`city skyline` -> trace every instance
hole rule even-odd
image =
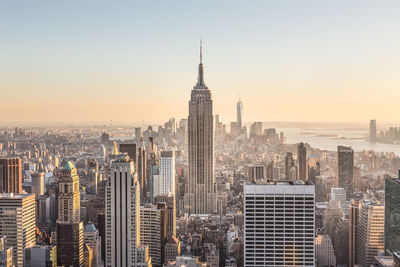
[[[136,2],[112,6],[90,1],[83,5],[59,3],[35,4],[26,1],[23,6],[7,1],[1,3],[0,20],[4,26],[0,70],[0,86],[7,101],[1,104],[2,117],[0,123],[20,122],[54,122],[161,121],[172,116],[182,118],[187,116],[186,103],[195,74],[197,44],[201,37],[204,41],[204,61],[207,66],[207,81],[213,85],[213,97],[216,103],[214,114],[221,114],[223,121],[235,121],[235,105],[241,95],[245,110],[243,121],[362,122],[373,118],[382,123],[393,123],[399,121],[393,111],[397,106],[396,99],[400,96],[398,75],[400,54],[398,50],[400,39],[391,33],[400,30],[400,22],[396,11],[400,4],[391,0],[382,5],[369,1],[322,3],[314,1],[298,3],[294,2],[289,6],[276,2],[256,2],[252,5],[236,2],[179,3],[154,5]],[[144,108],[148,112],[139,114]]]

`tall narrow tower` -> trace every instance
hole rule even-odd
[[[214,170],[214,154],[213,109],[213,104],[211,92],[205,84],[204,79],[204,74],[202,60],[202,46],[200,46],[200,62],[198,72],[198,79],[197,83],[193,88],[191,92],[191,98],[189,102],[188,130],[189,172],[188,195],[188,202],[186,205],[188,214],[211,214],[215,212],[216,206],[216,200]]]
[[[237,125],[239,134],[241,134],[243,126],[242,124],[244,123],[242,122],[243,116],[243,104],[241,100],[239,98],[239,101],[237,103]]]

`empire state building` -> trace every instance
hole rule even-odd
[[[191,98],[189,102],[188,130],[189,172],[189,179],[185,199],[185,205],[186,211],[190,214],[212,214],[216,212],[216,190],[214,172],[214,159],[213,114],[213,104],[211,92],[205,84],[204,79],[204,71],[202,61],[202,48],[200,45],[200,62],[198,72],[198,79],[197,83],[193,88],[191,92]]]

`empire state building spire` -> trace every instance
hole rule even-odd
[[[198,79],[197,83],[194,88],[195,89],[208,89],[206,85],[205,86],[204,77],[204,70],[202,60],[202,42],[200,39],[200,60],[198,72]]]

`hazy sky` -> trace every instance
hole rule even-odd
[[[122,1],[118,3],[114,1],[13,1],[1,0],[0,8],[0,122],[41,121],[138,121],[142,120],[163,121],[173,116],[179,118],[187,116],[190,91],[196,82],[199,57],[199,39],[203,38],[206,85],[213,91],[214,113],[220,113],[224,123],[235,119],[235,108],[240,92],[244,105],[244,121],[299,121],[360,122],[375,118],[380,122],[399,122],[400,82],[400,1],[298,1]]]

